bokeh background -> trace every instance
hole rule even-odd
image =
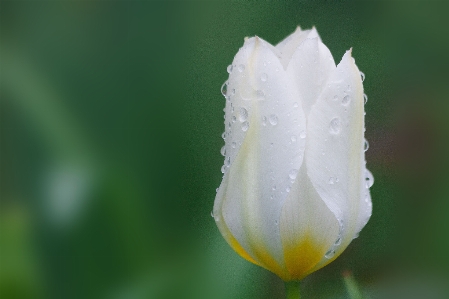
[[[227,77],[226,69],[246,37],[257,35],[274,44],[295,30],[297,24],[306,29],[315,26],[337,62],[351,46],[358,66],[366,74],[365,91],[369,98],[366,108],[366,136],[370,143],[366,161],[375,178],[372,194],[374,210],[372,218],[360,235],[334,263],[306,278],[302,283],[303,298],[349,298],[342,276],[345,271],[351,271],[365,298],[448,298],[447,285],[449,265],[449,5],[445,1],[357,2],[335,1],[163,2],[138,1],[0,1],[0,298],[130,298],[284,298],[283,283],[272,274],[245,261],[232,251],[219,234],[211,215],[215,192],[221,180],[223,115],[224,100],[219,89]]]

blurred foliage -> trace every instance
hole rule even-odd
[[[449,4],[445,2],[250,1],[212,2],[92,1],[2,1],[0,5],[0,295],[2,299],[18,298],[284,298],[283,283],[274,275],[243,260],[224,242],[210,216],[216,189],[220,182],[222,117],[224,104],[219,88],[227,77],[226,68],[247,36],[258,35],[272,43],[280,41],[299,25],[304,28],[315,26],[337,62],[351,46],[358,66],[366,75],[364,86],[369,98],[366,108],[366,136],[370,143],[367,160],[375,178],[372,194],[374,209],[372,218],[361,234],[335,262],[302,281],[303,298],[349,298],[341,274],[350,269],[366,298],[447,298],[449,236],[449,117],[449,38]]]

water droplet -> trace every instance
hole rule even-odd
[[[229,167],[231,162],[230,161],[230,157],[228,156],[225,160],[225,166],[228,167]]]
[[[232,72],[233,68],[232,64],[227,67],[227,71],[230,75]]]
[[[300,132],[300,138],[302,139],[306,138],[306,133],[304,130]]]
[[[212,212],[211,210],[211,217],[215,219],[214,214],[213,210]]]
[[[289,185],[288,187],[287,185],[286,192],[289,193],[291,189]]]
[[[366,187],[369,188],[374,184],[374,178],[371,172],[367,169],[365,169],[365,177]]]
[[[292,169],[289,174],[290,179],[294,180],[297,176],[298,170],[296,169]]]
[[[340,120],[339,118],[333,118],[330,123],[329,129],[330,133],[334,134],[338,134],[339,133],[341,129],[341,125]]]
[[[264,116],[262,118],[262,125],[265,126],[266,126],[267,122],[267,118]]]
[[[368,100],[368,96],[365,94],[363,94],[364,100],[364,104],[366,104]]]
[[[278,225],[278,220],[275,220],[275,225]]]
[[[335,183],[338,183],[339,181],[338,177],[335,178]]]
[[[346,106],[350,103],[351,97],[349,95],[345,95],[347,96],[343,97],[341,104],[342,102],[342,105]]]
[[[297,102],[296,101],[293,105],[294,108],[297,108],[299,106]]]
[[[220,151],[221,155],[224,156],[226,155],[226,150],[225,146],[223,146]]]
[[[248,111],[243,107],[242,106],[239,110],[239,121],[242,122],[246,121],[248,117]]]
[[[295,135],[292,135],[291,138],[290,138],[292,142],[296,142],[297,139]]]
[[[327,252],[326,251],[325,257],[328,259],[332,258],[335,254],[335,250],[333,248],[331,249]]]
[[[233,147],[231,148],[236,148],[236,142],[232,142],[231,146]]]
[[[226,170],[226,166],[224,164],[221,168],[221,172],[224,174]]]
[[[276,189],[276,185],[273,185],[272,190],[275,191]]]
[[[336,101],[338,100],[338,95],[334,95],[333,100]]]
[[[362,83],[365,79],[365,74],[362,72],[360,72]]]
[[[334,178],[332,177],[330,177],[329,182],[329,184],[334,184]]]
[[[225,81],[222,86],[221,89],[221,91],[222,95],[226,97],[227,91],[227,87],[228,81]]]
[[[245,65],[241,64],[238,66],[238,68],[239,72],[243,72],[245,69]]]
[[[226,132],[223,132],[221,136],[223,138],[221,139],[226,139]]]
[[[335,242],[334,245],[338,246],[339,244],[340,246],[342,239],[341,241],[341,236],[339,236]]]
[[[236,116],[232,116],[232,122],[234,123],[236,120]]]
[[[262,90],[258,90],[257,89],[256,94],[258,100],[263,100],[265,99],[265,95],[263,91]]]
[[[260,78],[262,82],[263,80],[263,82],[267,81],[268,77],[269,76],[265,73],[263,73]]]
[[[216,188],[216,193],[218,193],[219,188]]]
[[[235,89],[231,89],[231,94],[230,92],[231,96],[233,96],[235,95]]]
[[[369,144],[367,140],[365,138],[364,143],[364,151],[366,152],[369,148]]]
[[[269,120],[270,124],[274,126],[275,124],[276,126],[278,122],[278,118],[275,114],[271,114],[269,118]]]
[[[249,122],[247,121],[246,121],[242,123],[242,129],[245,133],[248,129],[249,127]]]

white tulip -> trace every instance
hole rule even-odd
[[[245,259],[273,272],[286,281],[299,280],[329,263],[339,256],[366,224],[371,215],[372,207],[369,189],[373,181],[372,174],[365,168],[364,149],[364,98],[361,74],[351,56],[351,49],[345,53],[340,63],[336,66],[330,51],[321,41],[315,28],[303,31],[299,28],[275,47],[258,37],[247,38],[228,69],[229,77],[221,92],[226,96],[224,146],[221,153],[225,156],[223,180],[217,192],[213,210],[213,216],[222,235],[232,248]]]

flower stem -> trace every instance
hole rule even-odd
[[[285,282],[286,298],[289,299],[300,299],[300,294],[299,281],[288,281],[290,282]]]

